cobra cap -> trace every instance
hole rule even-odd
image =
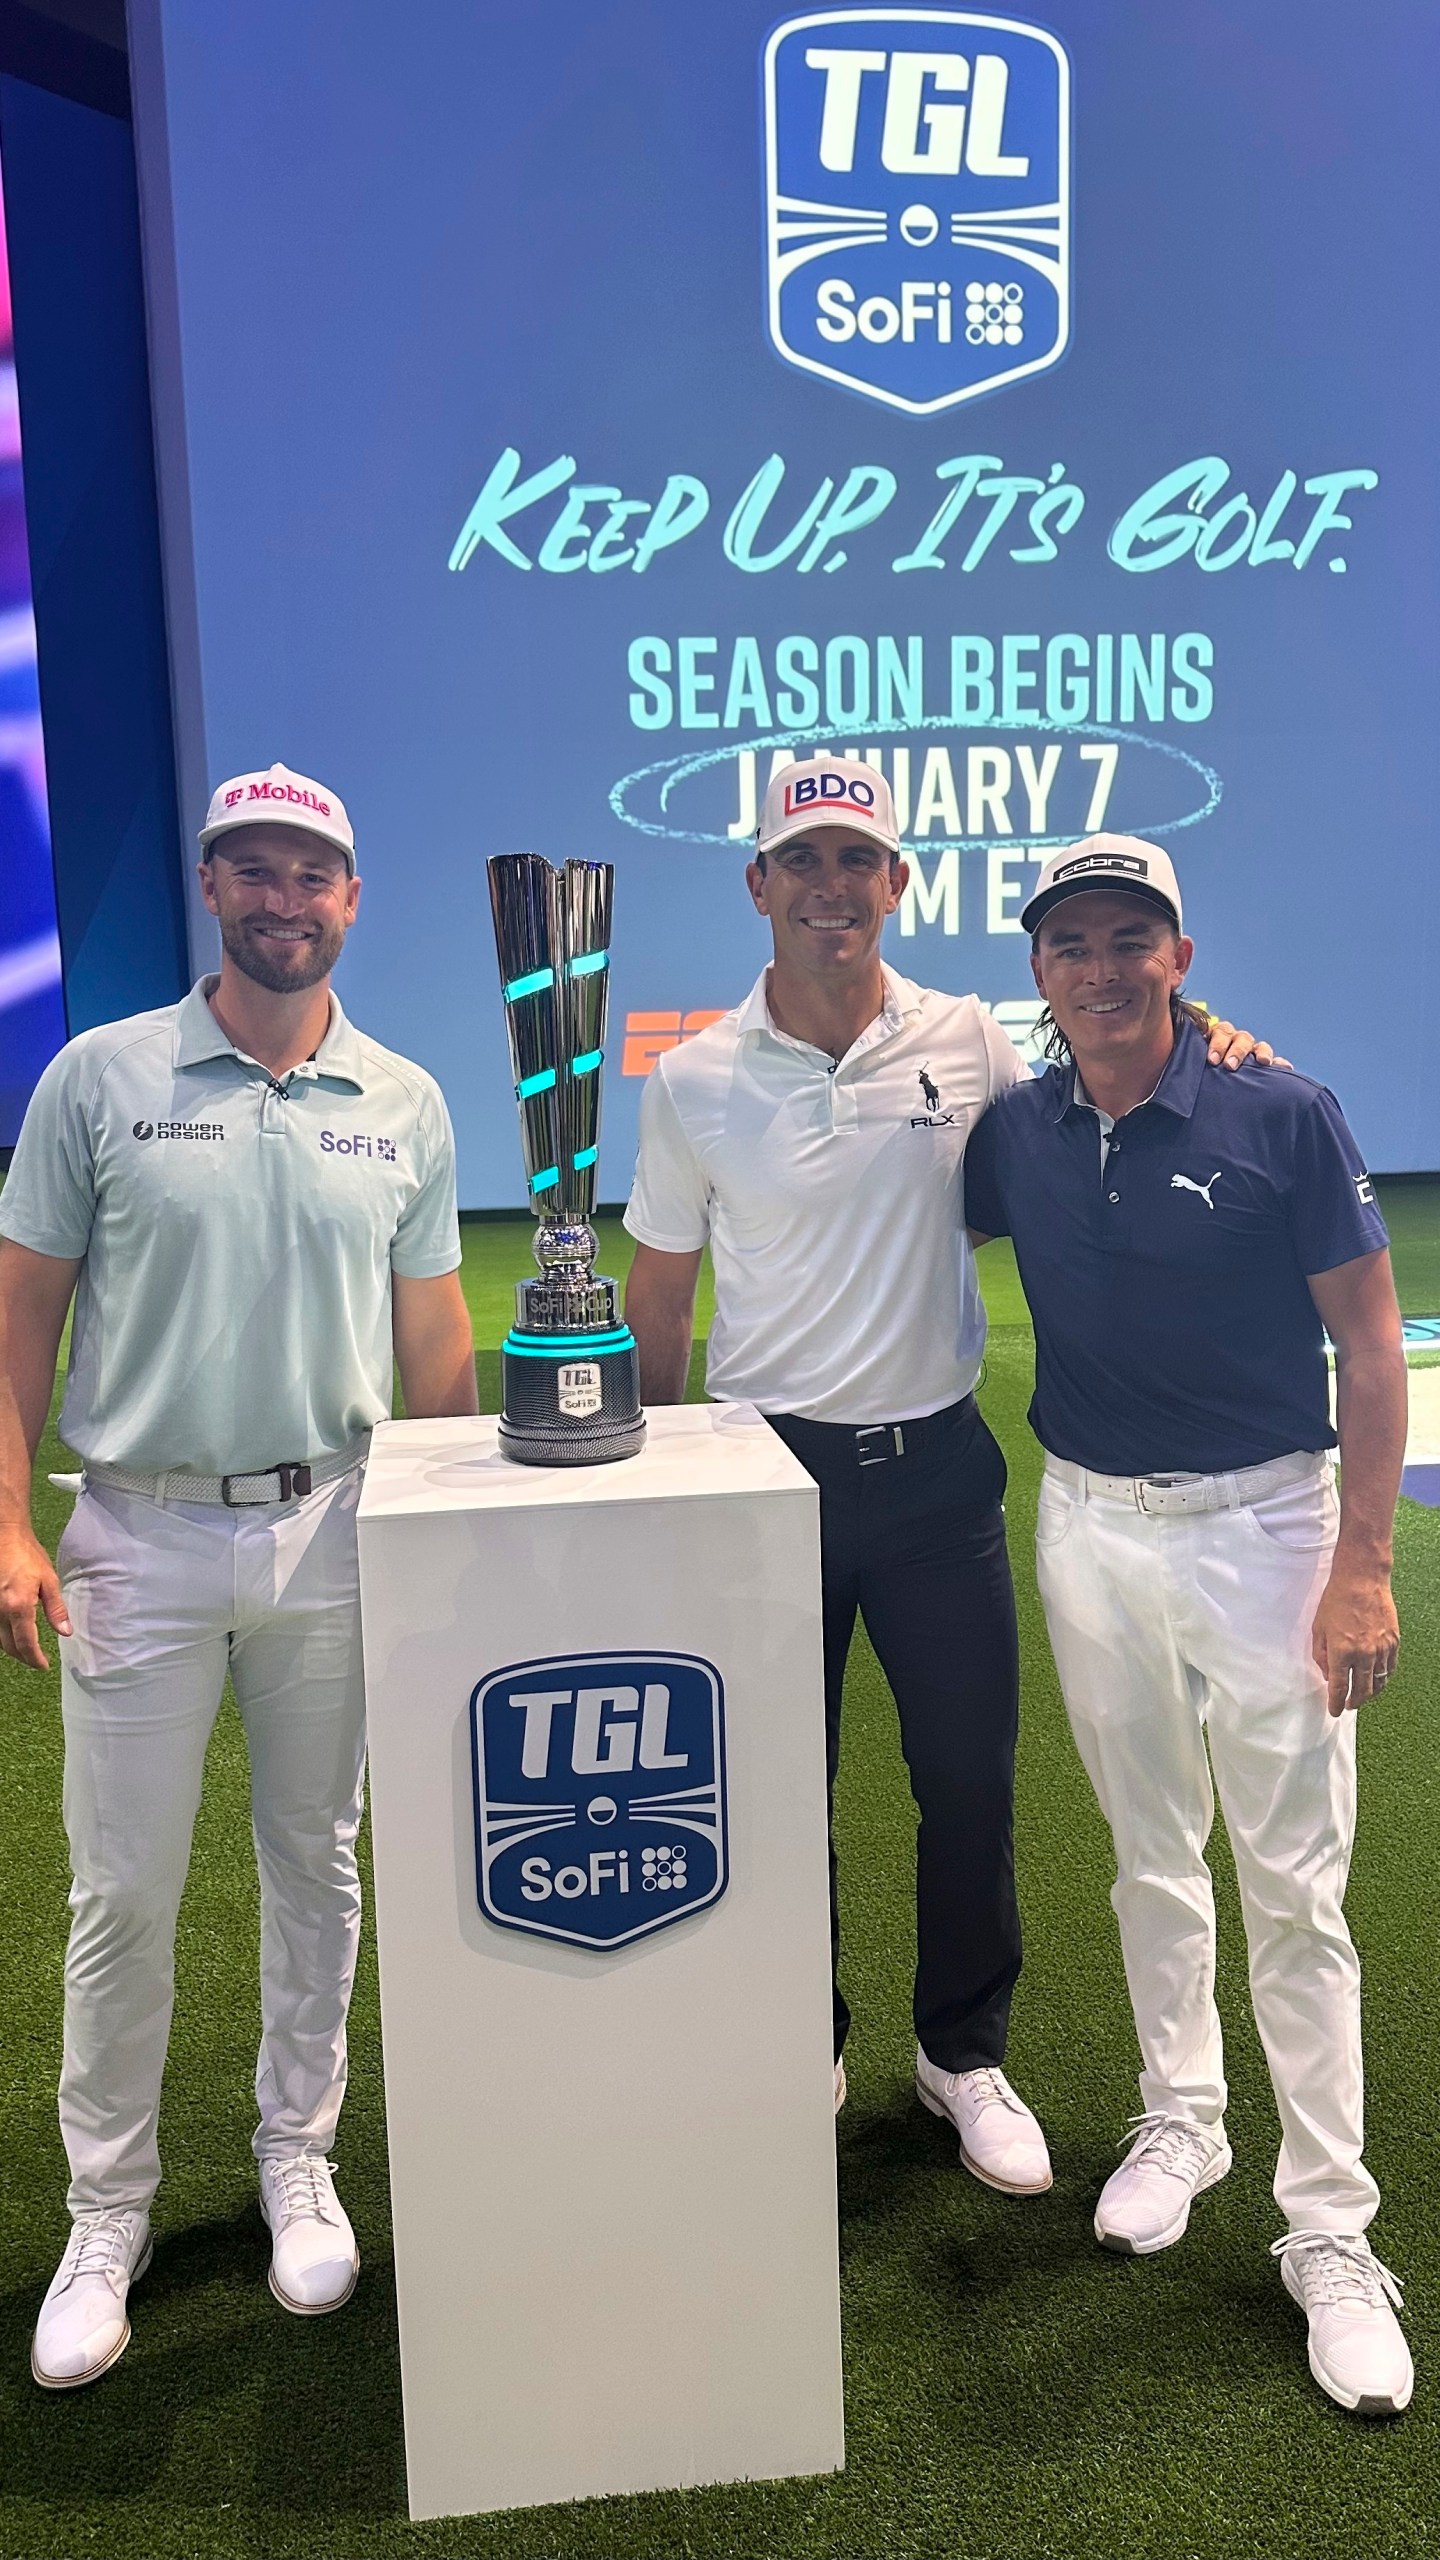
[[[766,792],[757,829],[757,850],[762,856],[819,825],[840,824],[881,844],[893,856],[899,853],[899,834],[890,787],[883,775],[857,757],[815,757],[786,764],[773,777]]]
[[[346,809],[336,793],[277,762],[266,771],[242,774],[220,784],[213,795],[198,841],[206,855],[219,836],[251,824],[284,824],[308,829],[344,854],[350,875],[355,873],[354,834]]]
[[[1064,900],[1087,891],[1124,892],[1160,907],[1171,917],[1178,932],[1184,932],[1180,887],[1168,853],[1153,843],[1128,835],[1100,833],[1052,853],[1043,866],[1033,894],[1019,915],[1022,929],[1033,935],[1044,917]]]

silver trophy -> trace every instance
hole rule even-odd
[[[608,996],[608,952],[614,866],[572,860],[559,872],[538,855],[493,856],[487,866],[529,1202],[539,1223],[532,1248],[542,1276],[517,1283],[515,1321],[502,1350],[503,1399],[499,1443],[510,1458],[530,1465],[584,1465],[618,1460],[638,1453],[646,1439],[635,1340],[618,1314],[616,1283],[594,1272],[597,1239],[589,1222],[595,1206],[602,1061]]]

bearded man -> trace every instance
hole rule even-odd
[[[365,1736],[355,1519],[371,1426],[390,1412],[394,1359],[411,1417],[475,1411],[472,1333],[460,1285],[453,1138],[433,1079],[351,1027],[329,985],[360,898],[351,823],[334,792],[278,765],[221,784],[201,835],[200,888],[222,931],[223,964],[178,1004],[87,1031],[61,1051],[36,1087],[0,1205],[0,1649],[44,1669],[38,1609],[61,1638],[65,1814],[73,1874],[59,2117],[70,2166],[71,2237],[40,2311],[30,2362],[42,2388],[73,2389],[109,2370],[129,2343],[128,2289],[149,2265],[161,2086],[173,2002],[175,1929],[209,1738],[228,1673],[247,1737],[260,1898],[261,2041],[256,2080],[260,2206],[272,2238],[270,2288],[285,2309],[310,2316],[336,2309],[353,2291],[360,2257],[327,2157],[345,2088],[347,2012],[361,1915],[355,1845],[362,1809]],[[72,1294],[76,1305],[60,1431],[84,1462],[84,1487],[53,1564],[30,1526],[30,1479]]]

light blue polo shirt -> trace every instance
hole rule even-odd
[[[177,1004],[91,1030],[69,1043],[45,1070],[29,1107],[0,1203],[0,1234],[43,1254],[82,1261],[60,1431],[83,1459],[149,1471],[183,1467],[206,1475],[250,1471],[339,1451],[392,1410],[391,1275],[437,1277],[460,1264],[453,1138],[442,1094],[429,1074],[355,1030],[332,994],[330,1026],[315,1055],[279,1082],[226,1038],[209,1007],[210,978]]]

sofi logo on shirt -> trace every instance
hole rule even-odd
[[[321,1153],[372,1157],[387,1163],[395,1163],[397,1159],[397,1146],[395,1141],[384,1137],[373,1138],[365,1133],[337,1133],[327,1128],[320,1132]]]
[[[715,1667],[697,1656],[650,1652],[535,1658],[482,1678],[471,1696],[471,1722],[478,1898],[487,1916],[500,1926],[606,1951],[663,1929],[718,1901],[728,1881],[723,1682]]]
[[[934,414],[1056,365],[1068,344],[1070,317],[1069,59],[1049,30],[1012,18],[957,10],[858,7],[823,10],[786,20],[768,38],[763,58],[768,334],[781,360],[915,416]]]

